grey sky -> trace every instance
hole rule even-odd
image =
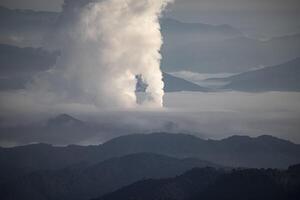
[[[226,10],[229,11],[242,10],[246,11],[253,10],[274,11],[291,10],[299,9],[299,1],[297,0],[241,0],[177,0],[175,4],[174,5],[178,8],[182,9],[183,10],[190,10],[207,11],[205,10],[214,11],[222,11]]]
[[[262,37],[276,36],[285,34],[289,34],[300,31],[300,20],[295,20],[300,18],[300,2],[297,0],[177,0],[175,4],[170,7],[171,12],[168,13],[169,16],[185,21],[194,22],[200,22],[212,24],[229,24],[238,28],[250,35]]]
[[[26,9],[42,10],[53,11],[59,11],[63,2],[63,0],[1,0],[0,3],[0,5],[11,8]]]
[[[250,0],[252,1],[246,0],[176,0],[174,6],[175,10],[186,11],[229,11],[242,10],[246,11],[253,10],[260,11],[258,10],[269,11],[292,11],[299,10],[299,6],[300,4],[298,0]],[[17,0],[1,0],[0,4],[6,6],[13,8],[24,8],[29,9],[59,11],[63,0],[21,0],[23,1]]]
[[[213,24],[228,24],[238,28],[250,35],[255,36],[264,37],[277,36],[287,34],[291,34],[296,32],[300,32],[300,20],[295,20],[300,18],[300,4],[299,0],[175,0],[174,5],[170,6],[169,12],[166,15],[183,21],[198,22]],[[20,8],[42,10],[59,11],[64,0],[1,0],[0,5],[12,8]]]

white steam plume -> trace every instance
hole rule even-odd
[[[44,90],[46,84],[47,92],[58,94],[59,99],[77,101],[87,100],[99,107],[123,107],[128,108],[135,107],[137,104],[135,91],[136,87],[136,75],[141,75],[148,86],[146,91],[147,97],[143,104],[148,106],[159,107],[163,106],[163,88],[162,73],[160,69],[160,61],[161,59],[160,50],[162,43],[162,36],[160,30],[159,18],[163,10],[171,0],[97,0],[88,3],[76,10],[75,14],[66,14],[65,18],[70,18],[68,26],[60,33],[60,46],[62,54],[54,70],[50,73],[52,77],[38,77],[31,86],[35,90]]]

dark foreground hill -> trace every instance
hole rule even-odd
[[[155,180],[144,180],[140,181],[99,198],[96,200],[115,200],[119,199],[126,200],[197,200],[201,199],[212,200],[234,200],[238,199],[257,200],[295,200],[300,198],[300,165],[290,167],[287,171],[282,171],[270,169],[239,169],[228,172],[211,168],[199,169],[194,169],[174,178]]]
[[[0,199],[4,200],[9,199],[48,200],[46,199],[59,200],[71,199],[74,200],[83,200],[97,197],[125,186],[133,183],[142,179],[155,178],[165,178],[175,176],[180,174],[195,167],[205,167],[209,166],[214,167],[218,167],[217,165],[196,159],[179,159],[148,153],[140,153],[117,158],[113,158],[93,165],[89,165],[86,163],[82,163],[58,170],[39,170],[17,178],[8,181],[0,186]]]

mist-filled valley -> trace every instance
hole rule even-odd
[[[89,0],[23,1],[12,0],[0,2],[0,199],[7,200],[27,199],[34,200],[127,200],[187,200],[206,199],[231,200],[238,199],[261,200],[295,200],[300,198],[300,45],[299,3],[293,0],[285,2],[274,0],[269,2],[238,0],[202,0]]]

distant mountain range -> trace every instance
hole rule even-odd
[[[1,66],[0,70],[2,77],[0,77],[0,90],[23,89],[28,81],[30,81],[33,75],[40,72],[45,71],[49,69],[54,66],[58,56],[59,56],[59,52],[52,52],[46,51],[40,48],[22,48],[14,46],[0,44],[0,56]],[[192,91],[200,91],[205,92],[209,90],[204,88],[198,85],[180,78],[178,78],[166,73],[163,73],[164,80],[165,86],[165,92]],[[145,85],[138,83],[137,88],[138,91],[145,91]]]
[[[299,57],[300,47],[300,34],[294,34],[296,35],[284,36],[279,38],[275,38],[265,41],[261,41],[254,39],[248,38],[244,36],[222,40],[215,40],[193,42],[177,45],[173,42],[174,47],[169,47],[167,42],[162,52],[163,56],[162,66],[165,71],[179,71],[184,70],[202,73],[237,73],[249,70],[256,67],[265,66],[276,65]],[[179,36],[177,40],[181,40]],[[185,66],[183,70],[181,66]]]
[[[171,72],[185,70],[204,73],[214,73],[231,72],[236,73],[245,71],[262,65],[266,66],[275,65],[299,57],[300,47],[300,38],[299,34],[289,35],[270,39],[265,41],[249,38],[244,35],[237,29],[229,25],[212,25],[200,23],[187,23],[169,18],[162,18],[161,21],[164,44],[161,52],[163,53],[162,67],[164,71]],[[13,10],[2,7],[0,9],[0,24],[2,28],[0,35],[0,43],[11,44],[21,46],[45,46],[52,33],[56,29],[58,24],[65,23],[64,18],[65,13],[39,12],[27,10]],[[65,9],[69,6],[65,4]],[[72,4],[72,1],[67,2]]]
[[[142,180],[99,198],[94,200],[114,200],[118,199],[127,200],[154,200],[158,199],[163,200],[194,200],[198,199],[219,200],[247,199],[252,200],[297,200],[300,196],[300,165],[295,165],[284,171],[259,169],[243,169],[233,170],[228,172],[220,170],[216,170],[211,168],[198,169],[194,169],[183,174],[183,175],[172,178],[156,180],[151,179],[147,180]]]
[[[42,29],[42,27],[47,28],[55,23],[59,15],[60,14],[55,12],[41,11],[28,10],[16,9],[11,9],[1,6],[0,7],[0,21],[1,27],[3,31],[8,30],[14,31],[15,30],[25,30],[23,29],[30,31],[33,29],[38,29],[36,28]]]
[[[182,22],[178,20],[170,18],[161,18],[160,22],[162,26],[162,31],[167,34],[188,33],[194,33],[198,35],[206,33],[221,36],[228,38],[232,37],[241,36],[242,34],[239,30],[229,25],[224,24],[220,25],[213,25],[201,23],[190,23]]]
[[[177,92],[186,91],[203,92],[207,92],[210,90],[207,88],[205,88],[198,85],[189,81],[171,75],[167,73],[163,72],[163,81],[165,85],[164,86],[164,91],[167,92]],[[137,92],[145,92],[147,87],[147,84],[143,83],[141,78],[138,75],[137,77]]]
[[[33,48],[29,47],[25,48],[21,48],[16,46],[0,44],[0,62],[1,60],[0,67],[1,65],[0,72],[2,77],[18,76],[22,76],[26,75],[29,76],[35,73],[45,71],[49,69],[49,67],[53,66],[56,62],[57,56],[60,54],[57,52],[51,52],[44,50],[40,48]]]
[[[251,71],[228,77],[222,78],[209,79],[206,81],[213,81],[228,82],[222,89],[228,89],[241,91],[252,92],[277,91],[300,91],[300,58],[298,58],[279,65],[266,67],[261,69]]]
[[[7,44],[22,46],[30,46],[39,47],[43,45],[45,38],[52,30],[58,18],[59,13],[51,12],[40,11],[26,10],[19,10],[11,9],[0,6],[0,25],[1,29],[0,34],[0,43]]]
[[[51,128],[68,127],[74,127],[74,126],[78,128],[82,126],[85,126],[85,124],[84,122],[73,117],[69,115],[65,114],[62,114],[57,116],[53,118],[52,118],[47,121],[46,126],[47,128]]]
[[[55,63],[60,53],[58,52],[51,52],[38,48],[22,48],[14,46],[0,44],[0,56],[1,66],[0,71],[2,76],[0,78],[0,90],[23,89],[35,74],[50,69]],[[281,64],[250,71],[229,77],[223,78],[208,79],[207,81],[214,81],[228,83],[221,89],[229,89],[241,91],[253,92],[276,91],[300,91],[300,87],[299,82],[300,58],[297,58]],[[191,82],[171,75],[167,73],[163,73],[165,88],[165,92],[193,91],[208,92],[212,90],[200,86]],[[145,91],[146,86],[139,81],[137,85],[137,91]]]
[[[204,140],[193,136],[180,134],[176,134],[156,133],[158,134],[142,135],[132,135],[120,137],[109,141],[102,145],[104,149],[109,148],[109,152],[113,152],[117,153],[117,148],[120,152],[128,154],[139,152],[150,152],[177,157],[194,157],[220,164],[225,166],[264,167],[287,167],[288,165],[298,163],[300,158],[300,145],[291,143],[287,141],[275,138],[271,136],[263,136],[255,138],[251,138],[246,136],[235,136],[221,140]]]
[[[167,92],[175,92],[186,91],[203,92],[207,92],[210,90],[207,88],[205,88],[193,83],[188,81],[171,75],[167,73],[163,73],[163,80],[165,84],[164,91]]]
[[[56,59],[59,54],[58,52],[49,52],[44,50],[40,48],[33,48],[29,47],[25,48],[21,48],[16,46],[0,44],[0,71],[1,75],[0,80],[0,90],[23,89],[28,81],[30,81],[33,76],[38,73],[47,70],[56,63]]]
[[[300,145],[270,136],[261,136],[256,138],[252,138],[245,136],[235,136],[221,140],[205,140],[190,135],[161,133],[154,134],[138,134],[118,137],[98,146],[78,146],[56,147],[44,144],[35,144],[11,148],[0,148],[0,159],[1,167],[8,169],[58,169],[81,162],[96,163],[114,157],[146,152],[181,158],[196,158],[225,166],[236,167],[269,167],[284,168],[290,165],[300,162]],[[83,134],[89,134],[90,129],[95,131],[97,128],[92,127],[88,124],[80,125],[76,125],[69,127],[58,125],[54,128],[50,128],[53,134],[68,134],[67,136],[72,137],[72,130],[78,129]],[[47,134],[41,130],[39,133],[40,138]]]
[[[69,115],[65,114],[62,114],[49,119],[44,119],[34,123],[30,123],[21,125],[7,126],[0,126],[0,130],[1,134],[0,136],[0,140],[10,140],[10,138],[21,137],[23,141],[28,141],[24,143],[35,143],[38,141],[42,142],[46,142],[63,145],[61,144],[77,143],[77,142],[101,133],[101,131],[105,131],[105,127],[95,124],[91,122],[85,122],[77,119]],[[62,143],[57,143],[58,140]],[[69,142],[65,141],[68,140]]]
[[[201,23],[189,23],[183,22],[170,18],[161,18],[160,21],[161,26],[165,44],[164,48],[170,48],[170,47],[174,48],[178,45],[197,42],[212,41],[218,41],[233,38],[240,37],[243,35],[240,31],[229,25],[224,24],[222,25],[213,25]]]

